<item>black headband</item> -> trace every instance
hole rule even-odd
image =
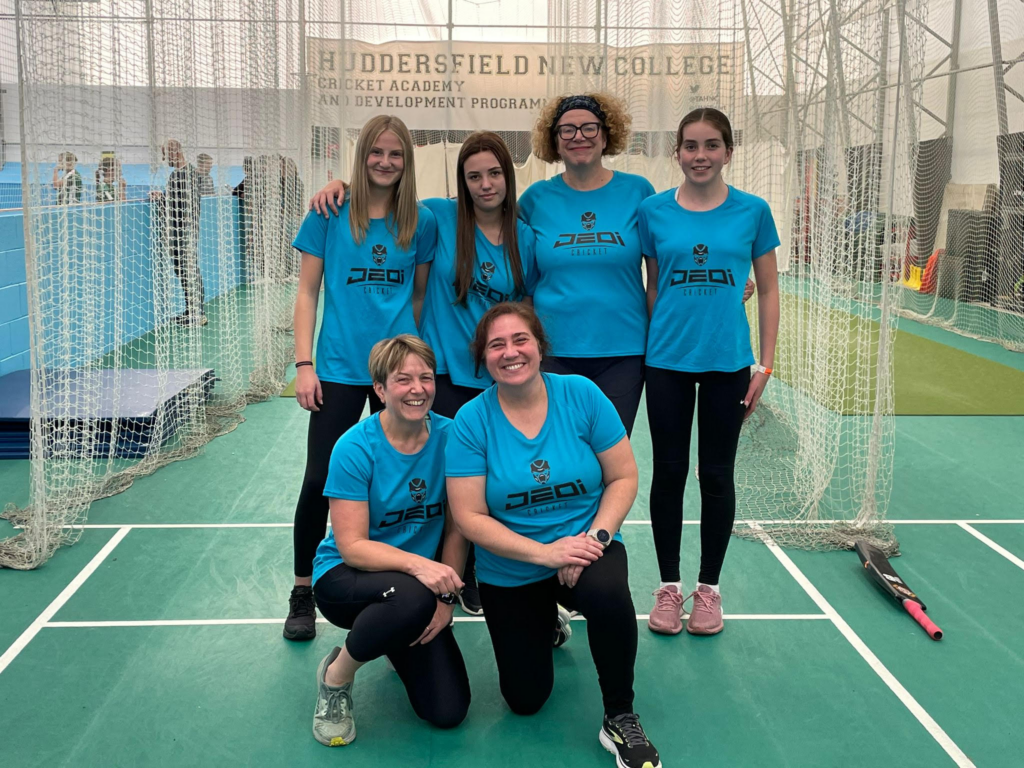
[[[606,120],[606,114],[597,101],[592,97],[585,95],[575,95],[564,98],[560,103],[553,119],[552,130],[555,130],[555,127],[560,119],[566,112],[577,109],[582,109],[593,113],[604,125]]]

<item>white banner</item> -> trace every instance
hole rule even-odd
[[[591,44],[532,44],[452,42],[398,42],[376,45],[359,42],[315,38],[308,40],[308,74],[314,119],[316,125],[338,125],[338,110],[343,110],[345,124],[356,128],[377,113],[398,114],[411,128],[429,130],[459,129],[530,130],[537,113],[549,98],[564,92],[607,90],[626,98],[634,119],[633,130],[674,130],[684,111],[701,106],[713,106],[728,110],[743,93],[742,43],[643,46],[630,48],[614,48]]]

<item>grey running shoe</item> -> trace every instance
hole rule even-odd
[[[305,641],[314,639],[316,634],[315,619],[316,619],[315,604],[312,588],[307,586],[294,586],[289,599],[289,612],[283,628],[283,636],[287,639],[295,641]]]
[[[557,620],[554,634],[553,647],[558,648],[565,644],[572,637],[571,618],[571,613],[558,603],[557,608]]]
[[[353,706],[351,694],[353,683],[348,683],[339,687],[328,686],[325,682],[326,669],[337,658],[341,649],[337,646],[320,663],[317,672],[318,695],[313,722],[313,734],[317,741],[329,747],[346,746],[356,739],[356,731],[353,715]]]

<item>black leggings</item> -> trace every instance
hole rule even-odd
[[[317,607],[332,624],[350,630],[345,642],[348,653],[355,661],[364,662],[387,655],[403,683],[413,709],[419,717],[440,728],[451,728],[461,724],[467,713],[471,697],[468,677],[463,657],[450,626],[439,632],[430,643],[410,646],[422,633],[433,617],[437,604],[436,596],[415,578],[398,572],[365,572],[340,563],[317,580],[314,590]]]
[[[553,636],[557,620],[557,603],[583,614],[587,618],[589,646],[598,674],[605,712],[609,716],[632,712],[634,668],[637,650],[637,628],[635,611],[628,585],[628,562],[625,547],[615,540],[599,560],[583,569],[576,586],[572,589],[559,584],[557,575],[541,581],[515,587],[503,587],[480,583],[480,594],[497,664],[501,692],[512,711],[523,716],[538,712],[550,695],[554,683]]]
[[[461,407],[485,390],[454,384],[448,374],[436,374],[435,379],[435,398],[431,410],[435,413],[453,419]],[[464,581],[474,573],[475,561],[475,546],[469,542],[463,574]],[[438,555],[440,555],[440,543],[439,545]]]
[[[593,381],[612,402],[627,432],[627,436],[631,436],[644,385],[644,358],[639,356],[595,357],[591,358],[575,357],[549,357],[543,358],[542,367],[544,371],[556,374],[578,374]]]
[[[169,248],[175,275],[180,281],[184,297],[187,315],[200,316],[204,313],[205,296],[204,287],[196,250],[198,238],[198,232],[193,239],[183,238],[172,238]]]
[[[459,409],[472,399],[484,391],[484,388],[473,388],[454,384],[448,374],[436,374],[435,379],[435,397],[431,410],[440,415],[454,419]]]
[[[336,441],[351,427],[358,422],[368,396],[371,414],[383,410],[383,405],[370,385],[350,385],[321,381],[323,400],[318,412],[310,412],[307,440],[307,452],[305,472],[295,512],[293,533],[294,573],[297,578],[310,577],[316,549],[325,536],[330,501],[323,495],[328,473],[330,456]]]
[[[647,408],[653,448],[653,477],[650,495],[650,515],[661,580],[672,583],[680,580],[680,549],[683,520],[683,496],[689,468],[690,441],[695,401],[697,406],[699,479],[701,498],[701,553],[699,582],[711,585],[717,585],[735,519],[736,505],[734,475],[735,456],[746,407],[742,403],[750,383],[750,371],[686,373],[647,366],[646,370]]]

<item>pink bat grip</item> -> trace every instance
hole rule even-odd
[[[909,599],[905,599],[902,604],[907,611],[924,629],[931,638],[936,641],[942,638],[942,630],[934,624],[926,614],[919,603]]]

